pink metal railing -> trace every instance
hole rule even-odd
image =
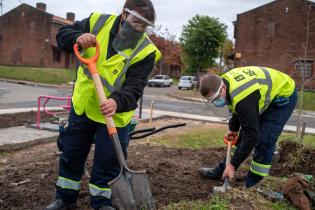
[[[41,129],[40,124],[40,120],[41,108],[42,107],[43,108],[43,112],[51,116],[54,116],[60,114],[67,113],[70,111],[71,103],[71,96],[61,97],[50,96],[44,95],[42,95],[38,97],[38,102],[37,119],[37,128],[40,129]],[[61,108],[65,110],[66,111],[50,111],[46,109],[46,105],[47,105],[49,100],[67,101],[67,104],[61,105]],[[41,102],[43,101],[44,99],[43,104]]]

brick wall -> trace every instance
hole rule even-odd
[[[241,58],[235,61],[236,66],[256,65],[261,66],[266,66],[278,69],[292,75],[298,83],[297,73],[295,69],[295,60],[304,59],[304,51],[303,44],[305,43],[306,35],[306,9],[304,0],[277,0],[263,6],[244,13],[237,16],[237,20],[235,26],[236,52],[241,53]],[[308,59],[315,59],[315,6],[313,6],[310,13],[310,25]],[[315,89],[315,81],[310,81],[308,84],[308,88]]]
[[[14,9],[0,17],[0,65],[14,65],[21,66],[44,67],[72,67],[74,64],[73,59],[73,55],[58,51],[55,39],[55,36],[62,24],[54,23],[52,20],[53,15],[39,10],[26,4],[22,4],[22,5]],[[68,62],[66,62],[66,57],[70,58]],[[61,56],[57,56],[59,52]],[[60,57],[60,59],[55,60]]]
[[[0,43],[0,65],[11,65],[34,66],[47,66],[47,55],[49,52],[49,31],[51,15],[40,11],[27,5],[23,5],[11,11],[2,17],[0,23],[0,34],[2,35],[2,39]]]

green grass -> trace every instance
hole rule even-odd
[[[226,132],[226,129],[224,125],[220,126],[216,126],[216,128],[212,128],[209,126],[205,126],[198,128],[190,128],[188,133],[184,132],[179,134],[177,133],[169,133],[165,134],[162,138],[158,136],[152,138],[152,141],[169,147],[186,148],[190,148],[197,149],[201,148],[218,147],[224,146],[223,137]]]
[[[53,84],[62,84],[73,81],[75,77],[75,70],[71,69],[45,68],[38,68],[24,67],[4,66],[0,66],[0,78],[10,79],[15,80],[20,80],[40,83]]]
[[[268,207],[273,210],[295,210],[297,209],[284,202],[276,202],[274,203],[270,202],[267,204],[267,208]]]
[[[269,210],[284,210],[282,209],[291,210],[296,210],[293,207],[286,203],[281,201],[275,202],[265,198],[262,194],[259,193],[254,190],[243,189],[239,188],[233,188],[226,193],[214,194],[206,200],[182,201],[178,203],[174,203],[167,206],[162,209],[167,210],[216,210],[239,209],[244,209],[248,208],[252,209],[252,207],[257,207],[254,209]]]
[[[229,205],[229,201],[228,198],[223,198],[222,196],[214,195],[207,201],[199,201],[201,200],[195,201],[181,201],[180,203],[172,204],[171,204],[164,208],[162,209],[169,210],[228,210]]]
[[[226,125],[216,125],[213,127],[210,125],[204,125],[199,127],[191,127],[188,132],[175,133],[169,132],[171,133],[165,133],[162,138],[159,136],[152,137],[151,141],[170,147],[183,148],[190,148],[194,149],[216,147],[224,147],[223,137],[227,131]],[[308,147],[315,148],[315,135],[305,135],[303,140],[296,138],[294,133],[288,133],[284,132],[279,138],[278,142],[286,140],[296,141],[301,143]]]
[[[303,95],[303,109],[306,110],[315,111],[315,92],[309,91],[305,91]],[[300,93],[299,91],[299,95],[300,97]],[[298,109],[298,104],[297,107]],[[299,105],[299,102],[298,103]]]
[[[294,133],[283,133],[279,138],[278,142],[286,140],[295,141],[299,143],[301,143],[306,146],[311,148],[315,148],[315,135],[306,135],[302,138],[304,139],[299,138],[298,139]]]
[[[6,152],[0,151],[0,157],[2,157],[6,155]]]

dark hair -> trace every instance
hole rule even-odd
[[[213,94],[218,90],[221,84],[222,80],[218,75],[212,74],[208,74],[203,77],[200,82],[200,91],[201,95],[205,97],[206,96],[210,93]]]
[[[125,4],[123,8],[128,8],[128,9],[136,11],[142,15],[147,19],[153,23],[155,22],[156,15],[155,10],[153,6],[153,4],[151,0],[126,0]]]

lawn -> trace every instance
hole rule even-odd
[[[305,91],[303,95],[303,108],[304,110],[308,110],[315,111],[315,92],[311,91]],[[299,95],[300,97],[300,92]],[[298,105],[297,106],[298,108]]]
[[[195,127],[191,126],[188,132],[177,132],[173,131],[165,132],[162,139],[161,136],[155,136],[150,139],[150,141],[170,147],[185,148],[190,148],[194,149],[216,147],[224,147],[223,137],[227,131],[227,126],[220,124],[206,124]],[[284,132],[279,138],[278,142],[286,140],[297,141],[302,143],[306,146],[310,147],[315,148],[315,135],[305,135],[303,139],[297,139],[294,133],[290,133]]]
[[[16,80],[20,80],[34,82],[38,83],[53,84],[64,84],[68,82],[70,82],[74,80],[76,71],[72,69],[47,68],[37,68],[25,67],[5,66],[0,66],[0,78]]]
[[[170,147],[185,148],[191,148],[196,149],[203,148],[216,147],[220,147],[224,146],[223,137],[226,132],[226,125],[217,124],[213,124],[209,125],[201,125],[197,127],[190,126],[189,132],[181,132],[179,133],[175,131],[167,132],[166,131],[162,138],[159,136],[152,137],[151,141]]]

